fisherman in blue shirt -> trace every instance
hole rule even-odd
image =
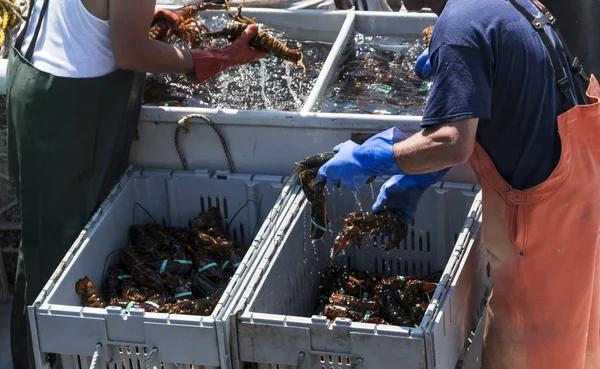
[[[600,108],[596,98],[600,93],[597,79],[586,75],[577,59],[571,57],[555,28],[553,15],[536,0],[402,0],[409,11],[428,7],[438,15],[429,48],[417,60],[415,72],[432,78],[432,86],[422,119],[423,130],[408,138],[398,128],[391,128],[372,137],[361,145],[349,140],[333,148],[336,156],[319,169],[318,180],[357,191],[372,176],[392,176],[384,184],[373,207],[373,212],[392,211],[402,216],[404,222],[410,225],[423,192],[454,166],[470,162],[483,188],[483,241],[489,256],[494,289],[490,299],[482,362],[483,369],[559,368],[570,369],[598,368],[600,361],[600,312],[596,303],[600,300],[600,285],[597,281],[600,265],[600,205],[600,194],[597,190],[600,176]],[[590,285],[585,291],[574,291],[572,286]],[[581,310],[565,315],[574,306]]]

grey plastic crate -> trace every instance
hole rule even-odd
[[[28,313],[36,320],[32,326],[38,368],[44,366],[42,358],[44,353],[58,353],[65,369],[89,367],[97,343],[102,344],[96,368],[121,369],[121,358],[128,369],[145,367],[145,360],[154,347],[159,350],[151,356],[149,364],[158,368],[184,364],[186,368],[221,367],[219,343],[225,340],[218,337],[215,321],[217,315],[237,290],[239,281],[251,268],[257,257],[265,233],[278,225],[278,218],[286,203],[295,197],[289,193],[298,193],[298,189],[286,186],[277,205],[273,206],[282,185],[283,177],[239,174],[230,174],[226,172],[210,173],[206,171],[182,172],[167,170],[132,169],[126,173],[90,221],[63,260]],[[212,205],[219,207],[229,229],[229,236],[251,246],[210,317],[145,312],[139,309],[132,309],[128,312],[118,307],[99,309],[83,307],[79,296],[74,293],[75,282],[86,274],[98,288],[106,259],[109,264],[118,254],[112,252],[125,246],[129,227],[134,224],[150,221],[150,217],[135,203],[141,204],[158,222],[165,221],[167,225],[184,226],[202,210]]]
[[[484,252],[478,243],[481,208],[479,187],[446,182],[433,185],[423,196],[405,242],[397,249],[387,252],[369,245],[361,249],[347,248],[340,262],[363,269],[392,274],[424,274],[438,270],[445,271],[419,328],[388,326],[351,322],[346,319],[338,319],[331,325],[324,316],[310,316],[317,297],[315,291],[319,285],[320,273],[328,259],[334,235],[327,235],[324,240],[313,245],[307,236],[309,224],[309,207],[305,199],[299,198],[289,206],[281,227],[273,238],[248,282],[235,306],[231,305],[221,313],[224,320],[227,314],[239,316],[236,327],[225,327],[236,332],[231,341],[232,367],[239,368],[245,363],[256,363],[261,368],[308,368],[313,369],[366,368],[379,369],[397,365],[408,368],[454,368],[461,358],[471,332],[480,320],[484,310],[482,303],[489,277],[486,272]],[[327,197],[328,211],[332,219],[341,217],[357,208],[353,195],[347,192],[339,194],[337,190]],[[359,193],[364,207],[368,209],[374,201],[368,186]],[[333,229],[338,230],[341,222],[335,222]]]

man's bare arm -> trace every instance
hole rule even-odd
[[[155,40],[149,38],[149,31],[155,8],[155,0],[110,0],[109,7],[110,35],[115,59],[119,68],[140,72],[157,73],[179,73],[186,74],[194,71],[194,62],[190,52],[166,43]]]
[[[440,170],[467,162],[473,150],[479,118],[474,119],[468,119],[427,128],[400,142],[394,144],[393,149],[396,162],[405,174],[422,174]]]

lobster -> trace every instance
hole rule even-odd
[[[135,250],[134,246],[128,246],[120,250],[119,261],[123,268],[130,273],[131,277],[140,285],[156,289],[158,291],[166,295],[165,291],[162,285],[162,281],[158,274],[151,269],[140,260]]]
[[[202,41],[202,37],[208,30],[205,26],[198,23],[196,17],[200,11],[211,10],[219,10],[223,9],[223,5],[203,2],[196,2],[182,7],[171,12],[167,12],[162,9],[157,10],[154,15],[149,32],[149,37],[156,40],[164,42],[168,42],[171,37],[175,36],[184,42],[192,48],[198,48]],[[172,17],[174,13],[176,18]]]
[[[287,48],[286,44],[274,37],[265,29],[259,30],[255,37],[250,41],[249,45],[260,51],[271,53],[277,58],[288,61],[299,66],[305,71],[305,68],[302,61],[304,55],[298,50]],[[228,15],[236,21],[230,24],[226,28],[219,31],[204,33],[207,38],[226,38],[231,43],[241,36],[248,25],[257,24],[255,20],[241,15],[243,4],[240,4],[235,15],[230,11],[230,1],[225,0],[225,8]]]
[[[210,315],[215,306],[218,301],[218,298],[199,298],[201,299],[190,300],[186,300],[176,303],[171,306],[169,312],[171,313],[180,314],[202,315],[206,316]]]
[[[399,246],[400,242],[406,237],[408,227],[401,217],[390,211],[379,213],[368,212],[351,212],[345,219],[346,224],[340,231],[335,239],[332,254],[329,263],[349,244],[354,246],[360,248],[363,236],[367,235],[371,237],[378,233],[388,233],[390,237],[389,241],[385,247],[385,251]]]
[[[426,48],[429,47],[434,27],[435,26],[429,26],[422,30],[422,34],[424,38],[424,43]]]
[[[337,318],[345,318],[357,321],[363,320],[363,314],[348,307],[344,306],[328,304],[325,307],[323,311],[324,315],[331,321],[335,320]]]
[[[329,300],[331,304],[349,307],[350,309],[363,312],[367,310],[372,313],[377,311],[379,307],[377,302],[373,300],[362,300],[358,298],[351,295],[337,293],[333,293]]]
[[[331,152],[324,152],[309,156],[295,163],[297,166],[295,170],[291,172],[282,185],[282,189],[288,182],[293,175],[298,174],[302,190],[310,205],[311,216],[310,235],[311,239],[318,239],[322,238],[330,221],[326,211],[326,204],[324,192],[325,186],[325,182],[315,182],[319,168],[334,157],[335,153]],[[295,180],[292,184],[294,186]]]
[[[104,308],[105,304],[104,300],[94,285],[87,276],[85,276],[76,282],[75,290],[78,295],[82,295],[84,300],[85,305],[90,307],[97,308]]]

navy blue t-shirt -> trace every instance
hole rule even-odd
[[[548,178],[559,160],[561,148],[556,121],[556,117],[564,111],[563,99],[558,88],[554,71],[549,56],[539,35],[527,19],[506,0],[448,0],[435,25],[430,45],[430,58],[433,84],[424,112],[422,126],[447,123],[470,118],[480,118],[476,138],[491,158],[502,177],[515,189],[524,189],[533,187]],[[566,59],[555,32],[547,26],[546,32],[558,48],[558,54],[565,67]],[[516,0],[533,15],[540,16],[541,12],[528,0]],[[583,104],[579,91],[575,92],[571,73],[567,72],[571,80],[575,102]]]

